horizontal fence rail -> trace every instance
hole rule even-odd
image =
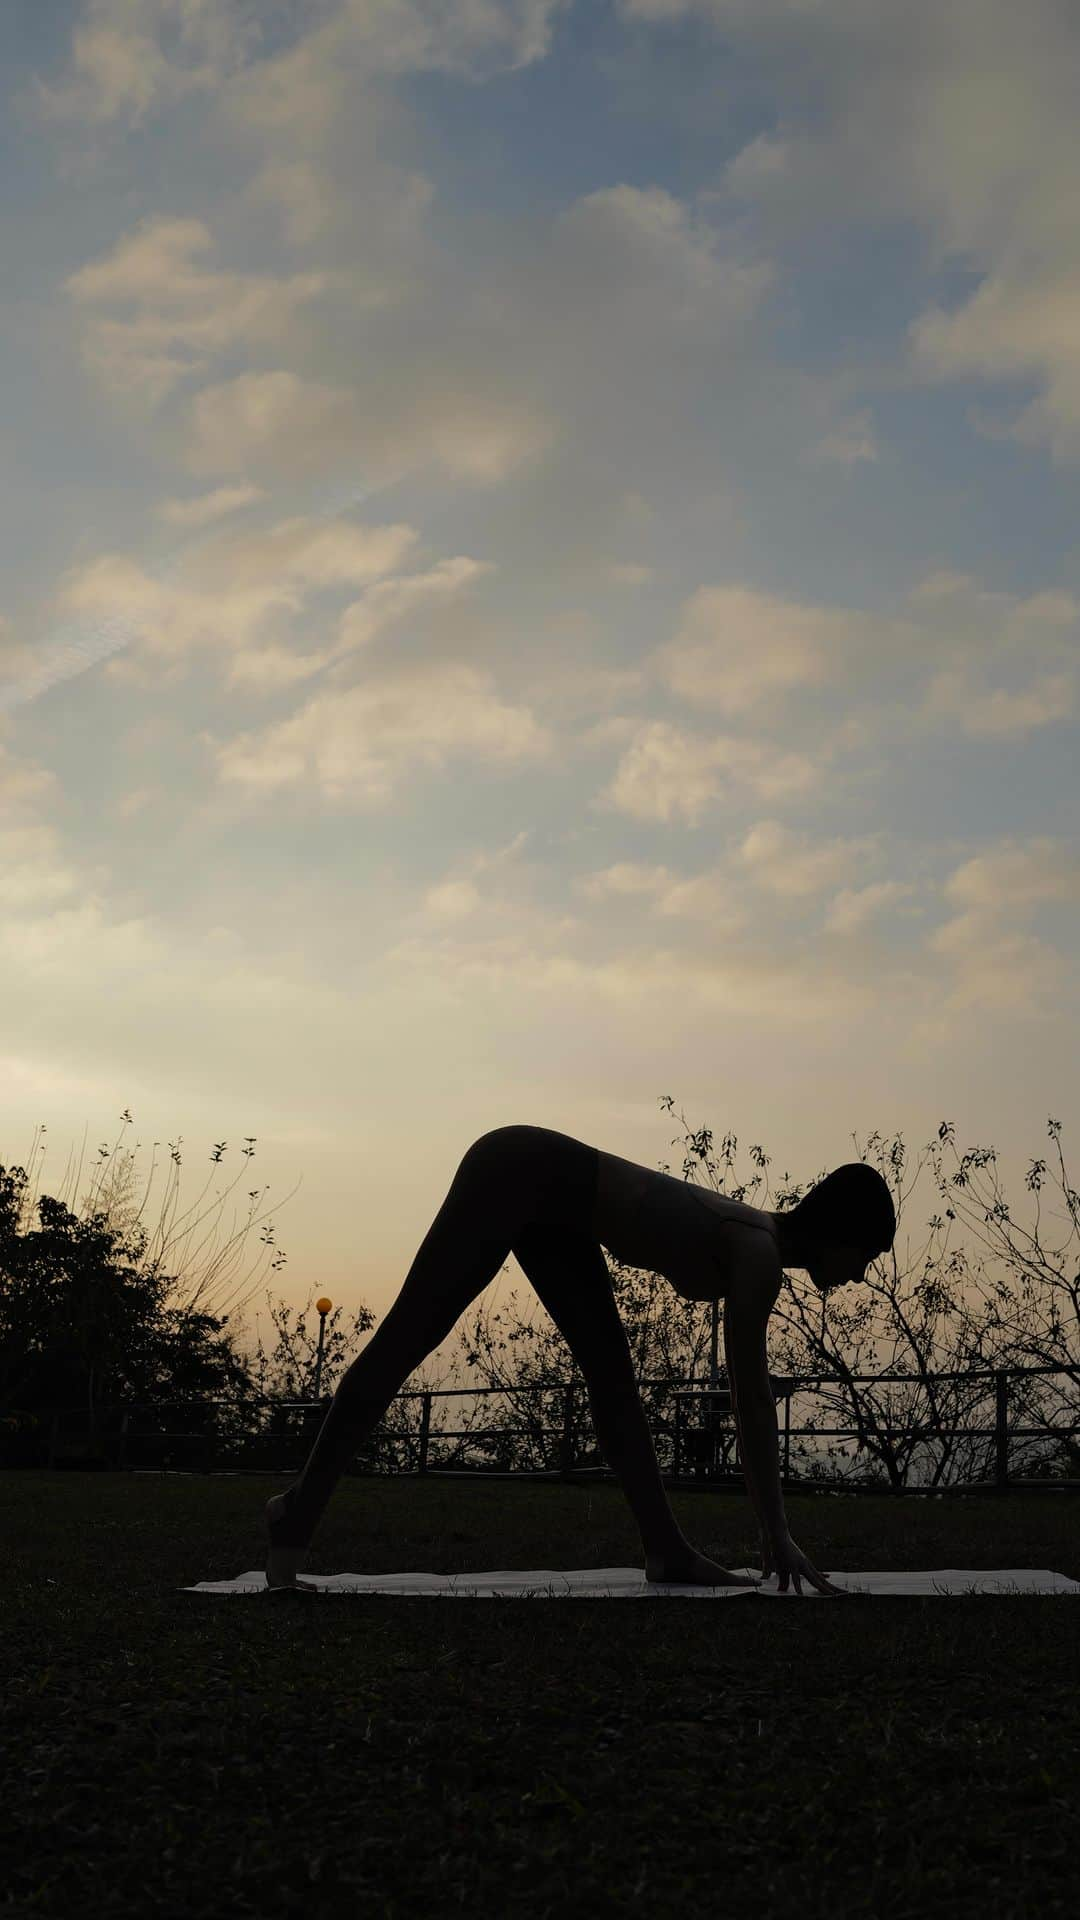
[[[255,1395],[242,1404],[218,1396],[149,1404],[120,1403],[96,1408],[46,1408],[47,1465],[76,1464],[97,1448],[98,1463],[119,1468],[135,1465],[138,1454],[164,1472],[186,1464],[202,1471],[259,1470],[274,1472],[296,1467],[296,1442],[311,1442],[329,1403]],[[386,1430],[382,1421],[355,1456],[367,1459],[392,1445],[397,1473],[396,1448],[403,1443],[417,1451],[416,1474],[490,1475],[499,1469],[482,1466],[432,1466],[431,1442],[444,1440],[486,1443],[509,1456],[516,1442],[558,1440],[558,1467],[501,1469],[509,1477],[566,1477],[585,1471],[607,1472],[606,1464],[585,1468],[574,1454],[579,1406],[588,1401],[583,1381],[403,1390],[390,1404],[421,1400],[419,1431]],[[1026,1483],[1009,1475],[1009,1447],[1012,1440],[1041,1439],[1049,1444],[1073,1441],[1080,1424],[1019,1426],[1010,1421],[1009,1380],[1061,1374],[1080,1386],[1080,1367],[1048,1366],[933,1373],[825,1374],[771,1377],[774,1401],[783,1403],[782,1476],[791,1485],[828,1486],[820,1474],[791,1478],[791,1440],[859,1439],[858,1426],[791,1426],[792,1397],[831,1386],[900,1384],[929,1386],[938,1381],[962,1381],[995,1397],[993,1426],[948,1426],[925,1420],[909,1424],[870,1412],[863,1428],[895,1444],[908,1446],[932,1438],[994,1439],[994,1481],[949,1483],[958,1487],[991,1484],[1001,1489]],[[656,1428],[674,1443],[671,1479],[682,1481],[686,1464],[697,1477],[716,1480],[736,1472],[737,1436],[729,1387],[691,1380],[641,1380],[639,1390],[672,1396],[674,1421],[652,1411]],[[491,1394],[563,1396],[561,1424],[447,1429],[432,1426],[433,1401],[469,1397],[475,1401]],[[271,1426],[251,1428],[252,1417],[269,1409]],[[894,1483],[880,1474],[860,1484],[890,1487]],[[946,1491],[945,1487],[906,1486],[903,1491]],[[0,1434],[16,1417],[0,1413]],[[1080,1485],[1061,1479],[1030,1484]],[[180,1425],[166,1423],[168,1414],[177,1413]]]

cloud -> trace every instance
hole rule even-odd
[[[820,1031],[822,1021],[871,1017],[889,975],[876,955],[873,972],[861,977],[849,968],[826,967],[811,953],[788,954],[773,947],[726,950],[710,940],[704,952],[649,942],[608,952],[599,960],[580,956],[573,946],[579,923],[536,906],[510,930],[408,936],[394,943],[381,959],[381,970],[413,1009],[414,1022],[434,1009],[442,1020],[450,1009],[466,1020],[474,1005],[484,1006],[484,1033],[490,1046],[493,1031],[520,1033],[520,1005],[547,1006],[563,1032],[594,1033],[600,1019],[621,1037],[619,1050],[643,1046],[642,1034],[666,1035],[663,1051],[670,1053],[672,1024],[725,1016],[766,1024],[777,1032]],[[533,1062],[534,1074],[544,1075],[545,1062]],[[898,976],[897,994],[911,985]]]
[[[58,837],[54,829],[42,823],[25,823],[17,825],[0,824],[0,908],[6,914],[46,908],[70,895],[77,885],[78,876],[57,854]],[[6,792],[6,781],[0,789],[0,807]]]
[[[613,563],[607,569],[607,577],[614,585],[625,586],[636,586],[647,585],[657,578],[657,570],[650,566],[637,563]]]
[[[958,1007],[986,1006],[1014,1012],[1034,1012],[1051,1018],[1068,973],[1064,955],[1027,930],[1023,924],[1040,905],[1080,902],[1080,860],[1071,845],[1042,835],[1023,840],[1012,835],[960,864],[944,881],[943,894],[959,911],[928,933],[924,944],[928,952],[942,957],[952,969],[951,1001]]]
[[[482,897],[475,883],[468,879],[444,881],[429,889],[424,896],[424,902],[427,913],[432,920],[446,922],[466,919],[477,912]]]
[[[860,931],[878,915],[914,893],[915,889],[909,884],[891,881],[873,883],[858,889],[843,888],[831,901],[824,920],[824,930],[829,933],[846,935]]]
[[[983,591],[970,577],[939,570],[916,585],[908,596],[911,606],[929,613],[932,631],[938,631],[940,664],[931,672],[922,690],[918,721],[924,728],[955,721],[969,737],[990,739],[1018,736],[1072,716],[1077,684],[1077,638],[1080,633],[1080,604],[1061,590],[1039,591],[1027,598]]]
[[[670,879],[669,871],[665,866],[622,861],[614,863],[603,871],[582,876],[574,884],[583,897],[593,901],[607,901],[614,898],[639,898],[653,896],[668,886]]]
[[[572,0],[465,0],[465,4],[446,5],[443,0],[384,0],[376,7],[368,0],[323,0],[317,24],[289,47],[249,68],[231,88],[230,113],[263,131],[317,143],[358,82],[412,73],[443,72],[476,81],[536,63],[548,54],[555,22]]]
[[[265,693],[296,684],[328,666],[331,680],[340,679],[354,655],[389,628],[448,606],[478,580],[495,570],[492,563],[476,562],[463,555],[439,563],[427,573],[381,581],[369,588],[363,599],[351,603],[337,622],[338,638],[313,653],[300,654],[284,646],[248,646],[232,660],[227,683],[232,687],[247,685]]]
[[[856,619],[835,610],[808,607],[741,586],[701,587],[685,602],[679,628],[673,640],[660,646],[653,655],[653,667],[672,691],[731,716],[740,715],[804,686],[819,685],[836,672],[836,654],[850,643]]]
[[[521,897],[511,892],[508,883],[508,870],[514,867],[531,837],[530,830],[522,830],[507,843],[488,849],[475,850],[466,856],[461,870],[447,876],[424,892],[421,917],[429,922],[448,923],[473,918],[482,910],[496,909],[505,918],[518,913]],[[498,894],[494,897],[477,884],[477,879],[492,874],[498,875]]]
[[[100,127],[118,124],[134,130],[193,91],[236,93],[234,111],[266,129],[317,135],[357,77],[440,70],[477,78],[527,65],[547,54],[554,22],[570,0],[472,0],[450,6],[431,0],[307,0],[297,14],[301,30],[295,44],[258,56],[276,25],[271,9],[238,7],[233,0],[86,0],[83,16],[73,27],[69,74],[56,85],[37,82],[36,98],[43,117]]]
[[[990,380],[1039,380],[1042,389],[1007,425],[997,424],[996,433],[1032,445],[1045,445],[1060,465],[1080,458],[1080,245],[1075,260],[1063,266],[988,275],[976,292],[954,312],[932,308],[912,322],[910,338],[916,362],[932,379],[945,380],[973,374]],[[1080,164],[1075,183],[1080,191]]]
[[[464,589],[495,570],[493,563],[475,561],[463,555],[439,563],[427,573],[381,581],[369,589],[362,600],[352,603],[342,615],[339,625],[339,641],[333,653],[348,653],[365,646],[389,625],[432,606],[437,607],[460,595]]]
[[[183,378],[200,375],[225,351],[279,345],[287,339],[296,310],[340,282],[340,275],[312,272],[280,277],[203,269],[195,260],[213,245],[210,229],[199,218],[150,217],[102,258],[87,263],[66,278],[63,287],[77,307],[89,314],[81,342],[84,364],[111,394],[123,394],[150,409],[157,408]],[[128,305],[136,310],[131,318],[101,317],[94,309]]]
[[[971,914],[1018,914],[1045,902],[1080,901],[1080,857],[1070,843],[1058,842],[1048,836],[1037,836],[1024,842],[1013,837],[961,864],[947,879],[944,890],[947,897]]]
[[[436,184],[416,168],[396,165],[388,157],[378,137],[391,111],[381,98],[366,107],[363,134],[352,133],[353,148],[363,148],[365,185],[363,205],[351,204],[342,182],[343,163],[336,168],[308,154],[289,160],[276,155],[264,161],[240,192],[241,201],[256,214],[266,206],[277,213],[286,245],[306,250],[320,242],[328,252],[352,242],[355,250],[351,281],[356,309],[368,311],[393,304],[407,295],[415,272],[414,259],[427,234],[428,216],[436,203]]]
[[[1068,968],[1063,955],[1027,931],[990,931],[962,916],[935,931],[927,940],[927,948],[948,961],[953,972],[946,1003],[947,1012],[982,1008],[1018,1017],[1028,1015],[1061,1021],[1061,994],[1068,980]]]
[[[222,536],[199,547],[186,558],[186,576],[202,591],[222,593],[233,587],[252,587],[271,579],[290,587],[319,590],[337,587],[370,587],[402,565],[418,538],[416,529],[404,522],[373,524],[341,519],[323,521],[302,515],[280,520],[264,530]]]
[[[835,463],[849,467],[861,461],[877,461],[880,457],[873,421],[868,410],[862,410],[846,421],[839,422],[834,429],[809,449],[805,457],[810,464]]]
[[[193,91],[212,92],[241,65],[256,43],[260,31],[252,14],[225,0],[85,0],[81,18],[73,27],[69,75],[57,85],[35,82],[36,101],[45,120],[79,122],[94,128],[121,122],[130,129],[142,128],[153,110],[173,105]]]
[[[441,772],[454,761],[466,764],[472,772],[544,763],[553,751],[553,740],[526,709],[503,701],[494,690],[490,675],[468,665],[428,663],[420,673],[392,674],[377,684],[317,696],[291,719],[258,733],[244,733],[223,744],[204,733],[220,782],[256,796],[309,786],[328,804],[365,811],[385,810],[405,784],[426,772]]]
[[[169,175],[169,216],[143,223],[81,265],[69,295],[96,377],[155,418],[146,510],[184,546],[164,570],[131,538],[85,536],[69,574],[68,630],[43,649],[37,686],[112,653],[107,679],[136,668],[173,745],[205,748],[207,777],[154,791],[166,752],[115,778],[128,878],[140,868],[151,800],[184,836],[247,804],[257,824],[269,798],[359,813],[423,806],[423,790],[528,789],[530,818],[576,754],[587,761],[571,810],[590,869],[579,884],[561,868],[445,851],[446,811],[407,856],[341,875],[336,861],[278,859],[268,895],[245,843],[201,863],[196,914],[237,923],[188,934],[175,887],[164,920],[138,924],[84,900],[59,849],[44,838],[0,839],[7,973],[47,1046],[97,1048],[104,1078],[151,1047],[159,1070],[190,1088],[192,1073],[320,1105],[328,1082],[395,1085],[395,1062],[451,1031],[452,1069],[499,1058],[557,1108],[559,1067],[587,1050],[612,1010],[632,1015],[614,1036],[628,1087],[684,1022],[699,1060],[701,1010],[801,1029],[821,1053],[851,1015],[952,1003],[938,985],[1023,1008],[1033,980],[1054,978],[1039,942],[986,902],[1047,883],[996,863],[942,894],[949,923],[915,968],[899,947],[914,889],[881,873],[877,835],[824,839],[811,814],[822,792],[845,827],[842,746],[877,778],[874,726],[906,744],[939,728],[993,742],[1050,724],[1071,697],[1076,615],[1067,595],[987,596],[974,575],[930,575],[895,618],[756,590],[761,500],[790,460],[863,475],[879,456],[875,412],[852,397],[858,383],[769,364],[768,295],[783,279],[774,239],[914,217],[939,251],[1008,291],[997,326],[957,305],[914,377],[1050,382],[1068,360],[1071,311],[1041,263],[1002,252],[1002,232],[1038,236],[1050,199],[1020,190],[1041,130],[997,128],[987,79],[963,92],[964,70],[1001,65],[1000,9],[987,0],[985,64],[974,10],[864,7],[756,0],[697,9],[738,42],[733,66],[758,101],[764,57],[780,66],[774,124],[734,160],[718,198],[664,192],[622,164],[550,218],[544,200],[450,203],[457,179],[401,75],[460,72],[471,81],[541,58],[559,11],[548,6],[291,4],[244,8],[260,32],[246,47],[211,42],[212,7],[186,0],[201,36],[180,44],[181,9],[113,4],[81,12],[116,36],[128,20],[139,66],[102,40],[71,68],[90,129],[116,133],[183,105],[162,154],[198,142],[196,175]],[[286,516],[347,473],[355,489],[408,478],[383,527]],[[731,842],[724,868],[648,858],[654,830],[689,827]],[[520,1040],[522,995],[547,996],[565,1047]],[[0,810],[41,801],[44,777],[0,763]],[[598,860],[598,811],[646,858]],[[660,32],[689,9],[640,0],[623,14]],[[260,251],[267,236],[305,254],[311,277]],[[181,711],[169,684],[198,663],[189,698],[206,712]],[[153,185],[140,141],[128,207]],[[1047,16],[1037,2],[1016,30],[1039,38]],[[304,951],[319,924],[337,928],[331,950]],[[4,657],[24,677],[31,665],[11,634]],[[348,992],[322,978],[343,951]],[[701,213],[717,203],[736,216],[717,231]],[[989,335],[981,370],[970,358],[979,328]],[[653,121],[684,106],[676,86]],[[583,919],[559,908],[565,882]],[[415,528],[441,529],[430,553]]]
[[[698,922],[727,935],[747,925],[746,907],[734,897],[729,881],[720,873],[706,873],[680,878],[664,866],[632,862],[617,862],[605,869],[579,877],[574,888],[584,899],[607,908],[623,900],[644,905],[651,919],[684,919]]]
[[[262,490],[250,485],[216,488],[209,493],[187,500],[169,499],[159,503],[155,510],[158,516],[168,524],[184,527],[200,527],[265,497]]]
[[[168,1100],[232,1102],[236,1087],[262,1116],[260,1132],[288,1126],[296,1111],[298,1077],[322,1115],[335,1102],[325,1065],[348,1031],[356,993],[267,958],[265,941],[260,949],[208,915],[194,927],[177,915],[114,913],[88,883],[94,875],[57,873],[55,858],[48,874],[17,897],[18,878],[0,913],[0,975],[7,995],[26,1009],[12,1075],[38,1098],[49,1095],[111,1101],[121,1080],[126,1097],[160,1106],[163,1086]],[[304,1033],[303,1046],[284,1069],[289,1093],[282,1093],[282,1048],[267,1048],[268,1031],[286,1036]],[[36,863],[49,853],[44,844],[31,850]],[[66,1064],[63,1076],[51,1064],[60,1056]],[[383,1016],[394,1022],[388,999]],[[364,1057],[376,1042],[368,1035]]]
[[[752,199],[777,182],[786,180],[790,170],[790,150],[787,142],[765,133],[756,136],[741,148],[725,168],[725,183],[729,193]]]
[[[551,444],[552,427],[524,405],[489,394],[464,391],[454,377],[431,370],[408,392],[399,378],[380,393],[362,393],[280,371],[246,374],[201,392],[192,403],[186,458],[193,473],[257,471],[280,480],[323,475],[330,466],[358,459],[371,479],[385,486],[426,464],[436,463],[452,478],[486,484],[498,482]]]
[[[833,840],[815,845],[809,837],[774,819],[757,822],[745,836],[735,855],[758,886],[779,896],[797,898],[819,892],[850,879],[854,865],[878,853],[879,835]]]
[[[925,695],[923,712],[930,717],[955,716],[966,734],[973,737],[998,738],[1016,735],[1071,717],[1074,706],[1076,673],[1045,674],[1023,689],[1009,690],[999,687],[983,691],[973,684],[974,669],[960,667],[944,670],[933,676]]]
[[[587,314],[592,326],[620,342],[653,334],[659,323],[669,342],[715,341],[715,329],[738,327],[755,311],[775,277],[768,261],[733,259],[721,250],[715,230],[666,189],[619,184],[584,194],[556,216],[552,226],[550,266],[561,289],[570,288],[576,311]]]
[[[46,643],[34,645],[27,641],[14,641],[3,650],[3,671],[0,680],[0,715],[38,697],[54,685],[77,675],[128,644],[132,636],[132,626],[114,618],[112,607],[88,625],[80,619],[54,626]]]
[[[708,200],[749,207],[774,247],[848,224],[912,220],[927,234],[934,266],[954,261],[980,274],[980,284],[951,311],[935,303],[910,323],[910,378],[935,381],[980,376],[988,381],[1035,381],[1040,391],[1009,422],[992,422],[976,409],[971,416],[975,428],[1045,448],[1059,465],[1080,459],[1080,235],[1074,214],[1080,187],[1080,141],[1077,137],[1077,35],[1072,11],[1057,0],[1031,0],[1021,9],[1010,0],[914,0],[903,8],[869,7],[857,0],[617,0],[621,17],[662,32],[672,22],[692,20],[761,64],[777,124],[757,132],[729,162]]]
[[[181,385],[203,384],[177,408],[167,427],[193,480],[265,487],[349,475],[368,490],[424,473],[494,490],[512,477],[558,496],[545,515],[549,539],[560,512],[568,524],[561,558],[588,551],[594,573],[622,566],[626,585],[649,578],[645,561],[625,552],[628,489],[608,483],[644,433],[653,462],[663,467],[682,442],[679,393],[689,388],[685,349],[727,361],[752,350],[747,327],[772,280],[771,266],[722,246],[713,228],[665,190],[617,185],[584,195],[550,219],[540,215],[503,237],[490,265],[439,246],[418,217],[402,241],[400,188],[417,211],[431,199],[409,167],[397,168],[383,151],[362,167],[366,193],[357,204],[355,116],[342,122],[344,143],[268,164],[319,168],[311,187],[328,217],[320,238],[327,269],[292,275],[217,274],[208,263],[210,224],[194,217],[151,221],[69,279],[69,291],[85,324],[82,350],[89,370],[131,406],[153,411]],[[242,210],[243,193],[214,211],[221,249]],[[227,352],[259,362],[223,379],[216,364]],[[581,458],[582,443],[610,447],[598,473]],[[370,204],[388,179],[386,207],[368,225]],[[520,524],[513,538],[532,543]]]
[[[862,0],[616,0],[616,11],[623,18],[660,24],[672,22],[695,16],[722,29],[789,26],[805,21],[814,26],[844,19],[857,13]]]
[[[493,567],[459,555],[421,574],[386,581],[382,577],[402,562],[417,536],[409,526],[323,525],[295,518],[258,535],[219,539],[175,560],[171,580],[153,575],[127,556],[108,553],[70,572],[52,600],[57,620],[48,645],[9,652],[7,684],[0,684],[0,706],[23,705],[53,685],[111,657],[108,677],[146,686],[160,686],[162,666],[175,680],[192,652],[206,651],[219,663],[225,684],[268,693],[297,684],[335,662],[339,672],[346,658],[391,625],[419,612],[447,606]],[[350,603],[338,622],[338,636],[314,651],[274,643],[266,637],[279,624],[301,614],[312,594],[341,587],[371,586],[368,598]]]
[[[636,724],[609,784],[591,803],[595,811],[617,812],[634,819],[697,827],[727,784],[742,785],[762,798],[777,799],[805,793],[818,783],[822,774],[808,758],[744,738],[694,736],[664,721],[644,721]]]
[[[152,661],[156,686],[163,668],[176,678],[192,652],[205,651],[226,662],[233,678],[274,688],[317,672],[339,649],[328,646],[315,654],[287,653],[266,644],[280,625],[301,612],[309,595],[332,588],[369,586],[400,566],[417,538],[416,530],[402,523],[379,526],[319,522],[295,516],[259,533],[215,535],[173,561],[170,578],[157,577],[129,556],[110,552],[69,570],[53,598],[52,609],[61,631],[38,655],[29,654],[11,684],[11,697],[23,701],[111,654],[109,676],[141,682]]]
[[[28,807],[39,801],[54,797],[60,790],[60,782],[51,769],[14,759],[4,747],[0,745],[0,821],[7,829],[8,823],[24,815]]]

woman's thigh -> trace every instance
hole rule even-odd
[[[617,1388],[636,1395],[630,1348],[615,1298],[610,1273],[601,1246],[588,1233],[567,1227],[533,1224],[523,1226],[515,1236],[512,1251],[542,1304],[567,1343],[592,1393],[609,1394]]]

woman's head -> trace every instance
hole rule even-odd
[[[805,1267],[815,1284],[823,1290],[845,1281],[863,1279],[868,1261],[892,1246],[896,1227],[895,1207],[884,1177],[864,1162],[841,1165],[820,1181],[791,1209],[775,1214],[781,1258],[787,1264]]]

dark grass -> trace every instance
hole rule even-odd
[[[284,1480],[9,1471],[0,1475],[6,1558],[0,1606],[4,1720],[0,1814],[0,1912],[33,1915],[445,1915],[601,1916],[783,1912],[796,1916],[1071,1916],[1080,1892],[1080,1600],[1032,1597],[862,1598],[784,1605],[764,1600],[549,1601],[199,1596],[176,1589],[262,1565],[261,1504]],[[374,1478],[344,1480],[319,1530],[311,1566],[335,1572],[640,1564],[638,1536],[618,1488]],[[1080,1503],[1051,1493],[940,1502],[788,1495],[793,1535],[820,1568],[1046,1565],[1080,1579]],[[693,1543],[732,1567],[755,1562],[756,1532],[745,1496],[675,1491],[672,1504]]]

